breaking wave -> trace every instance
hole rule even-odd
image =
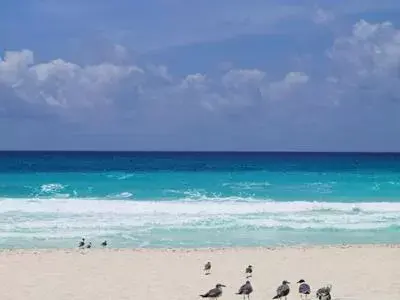
[[[400,225],[400,203],[376,202],[350,203],[310,202],[305,201],[279,202],[251,199],[230,198],[193,200],[189,199],[183,199],[179,201],[143,201],[100,199],[64,199],[60,198],[48,199],[12,199],[2,198],[0,202],[0,213],[3,217],[0,223],[0,231],[10,231],[13,227],[30,229],[37,228],[83,228],[146,227],[150,228],[158,226],[208,228],[238,228],[243,227],[264,228],[313,229],[369,230],[373,229],[392,228]],[[9,223],[10,217],[13,222]]]

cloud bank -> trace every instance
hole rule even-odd
[[[330,47],[325,51],[322,71],[314,72],[312,68],[305,70],[295,66],[281,74],[270,73],[268,69],[226,67],[223,71],[175,75],[165,65],[154,65],[128,58],[129,50],[119,44],[114,47],[113,59],[96,64],[73,63],[60,58],[48,61],[38,61],[31,50],[6,50],[0,60],[0,131],[6,136],[4,148],[10,147],[75,148],[197,150],[374,150],[400,150],[400,144],[394,137],[400,132],[399,109],[399,89],[400,31],[391,22],[373,23],[361,20],[346,33],[333,39]],[[318,26],[334,20],[334,14],[318,10],[313,19]],[[51,144],[48,139],[49,135],[54,140]]]

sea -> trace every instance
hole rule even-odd
[[[400,243],[400,154],[347,153],[209,152],[0,152],[0,248],[74,248],[82,237],[97,247],[106,239],[110,247],[123,248],[180,248],[312,245]]]

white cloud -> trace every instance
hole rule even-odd
[[[305,84],[309,81],[309,76],[302,72],[291,72],[286,75],[284,79],[280,81],[271,83],[268,90],[269,96],[271,100],[277,100],[291,97],[292,93],[296,92],[298,87],[300,87]]]
[[[180,88],[184,89],[188,89],[192,88],[198,90],[204,90],[206,89],[207,81],[207,76],[199,73],[195,73],[197,74],[190,74],[185,77],[180,84]]]
[[[21,75],[22,77],[24,72],[33,62],[33,53],[28,50],[24,50],[20,51],[10,51],[6,52],[2,60],[0,56],[0,81],[6,84],[11,85],[15,84],[21,80]]]
[[[265,78],[266,74],[263,72],[259,70],[255,69],[250,69],[252,70],[231,70],[229,71],[223,76],[222,81],[225,86],[237,88],[244,85],[259,85]]]
[[[318,24],[325,24],[330,22],[333,21],[335,17],[333,13],[322,9],[320,8],[318,8],[315,13],[313,17],[314,22]]]
[[[379,99],[383,100],[392,97],[397,98],[400,91],[400,82],[399,78],[400,72],[400,30],[396,29],[391,23],[387,22],[372,24],[362,20],[354,25],[351,35],[336,39],[332,48],[327,54],[331,60],[334,72],[331,77],[336,79],[335,85],[342,91],[339,97],[345,99],[342,92],[346,92],[353,97],[366,99]]]
[[[28,50],[19,51],[9,51],[5,53],[4,59],[0,61],[0,82],[7,86],[12,87],[20,98],[28,102],[32,103],[36,102],[65,108],[82,107],[92,107],[100,103],[104,104],[110,101],[107,96],[108,91],[121,80],[133,74],[144,74],[143,70],[135,66],[124,66],[105,63],[97,65],[82,66],[59,59],[44,63],[34,64],[34,57],[32,52]]]
[[[310,77],[306,74],[302,72],[291,72],[287,74],[284,79],[284,83],[288,85],[300,84],[304,84],[308,82],[309,78]]]
[[[369,73],[379,71],[388,71],[393,68],[397,68],[399,63],[400,53],[400,31],[395,28],[391,23],[387,22],[379,24],[371,24],[363,20],[354,25],[352,35],[336,39],[333,48],[329,51],[329,56],[335,63],[349,67],[356,68],[357,72],[361,70]]]
[[[18,96],[26,102],[42,104],[68,111],[81,108],[96,109],[104,105],[116,108],[123,101],[136,102],[140,94],[142,110],[145,102],[148,107],[162,104],[165,110],[179,104],[191,105],[193,110],[204,109],[213,111],[230,108],[251,107],[262,101],[268,101],[269,90],[280,89],[280,98],[284,97],[294,86],[307,83],[308,77],[305,73],[289,72],[283,80],[271,83],[267,80],[265,72],[255,69],[235,69],[227,71],[219,78],[209,78],[204,74],[197,73],[188,75],[182,78],[174,78],[164,66],[151,66],[145,69],[130,65],[117,65],[109,63],[103,63],[96,65],[83,66],[60,59],[35,64],[32,51],[24,50],[20,52],[7,52],[0,68],[0,77],[3,84],[13,88]],[[125,99],[118,99],[117,89],[127,89],[134,87],[134,94],[125,94]]]

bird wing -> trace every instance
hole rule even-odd
[[[251,289],[251,285],[250,285],[246,283],[247,284],[243,284],[240,288],[237,294],[247,294],[250,289]]]
[[[212,288],[214,289],[209,290],[205,296],[212,298],[214,298],[220,296],[222,292],[221,290],[217,288]]]
[[[278,287],[277,290],[277,295],[279,296],[283,295],[287,295],[287,294],[289,291],[289,286],[287,285],[282,285]]]
[[[310,293],[311,290],[309,285],[305,283],[302,283],[299,287],[299,293]]]
[[[276,294],[279,296],[281,292],[284,287],[283,285],[282,285],[278,287],[276,291]]]
[[[243,285],[239,288],[237,295],[238,294],[243,294],[246,287],[246,284],[245,284]]]

